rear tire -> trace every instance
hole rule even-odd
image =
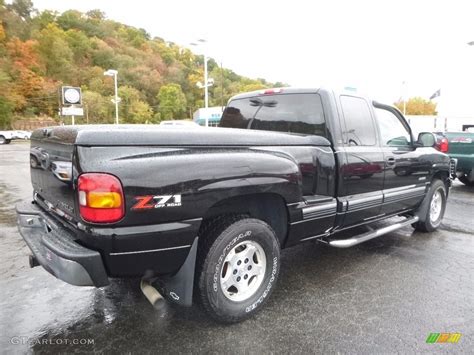
[[[196,293],[199,302],[210,316],[216,320],[225,323],[233,323],[241,321],[257,313],[263,306],[268,299],[276,284],[279,272],[280,256],[280,245],[273,229],[266,223],[260,220],[241,216],[222,216],[210,222],[204,227],[200,237],[196,272]]]
[[[440,226],[445,212],[447,200],[447,193],[446,186],[441,180],[435,179],[432,184],[426,198],[428,199],[428,207],[424,216],[420,216],[420,221],[413,225],[416,230],[424,232],[431,232],[435,230]]]
[[[4,144],[8,144],[6,139],[5,138],[5,137],[0,135],[0,145]]]
[[[458,178],[464,185],[472,187],[473,185],[474,187],[474,180],[473,182],[469,181],[469,180],[466,175],[463,175]]]

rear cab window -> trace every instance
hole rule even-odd
[[[358,97],[342,95],[340,97],[340,101],[343,113],[345,127],[344,131],[345,143],[350,146],[375,146],[377,142],[375,125],[367,102],[363,99]]]
[[[246,98],[232,100],[225,109],[220,123],[220,127],[236,128],[273,131],[293,133],[305,135],[317,135],[327,137],[327,129],[322,106],[321,97],[317,94],[288,94],[264,95]]]

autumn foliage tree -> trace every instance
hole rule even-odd
[[[405,111],[407,115],[437,115],[436,107],[436,103],[429,100],[426,100],[420,97],[412,97],[407,100],[405,104],[401,100],[393,104],[399,109],[402,113],[405,105]]]
[[[187,49],[149,34],[143,29],[132,27],[107,19],[105,14],[99,10],[92,10],[85,13],[75,10],[69,10],[62,13],[35,10],[31,0],[14,0],[7,4],[4,0],[0,0],[0,113],[3,125],[9,125],[13,119],[31,115],[46,115],[57,118],[59,104],[58,89],[63,85],[81,86],[83,93],[84,109],[89,123],[113,123],[114,106],[111,100],[115,91],[111,78],[102,76],[106,69],[115,69],[119,71],[120,122],[137,123],[154,122],[167,118],[189,118],[191,113],[203,105],[203,91],[196,86],[197,82],[203,80],[203,56],[196,55]],[[210,76],[214,79],[215,85],[209,88],[210,106],[220,105],[239,92],[267,87],[275,85],[262,79],[251,79],[243,77],[226,68],[222,68],[211,58],[208,63]]]

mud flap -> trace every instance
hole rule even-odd
[[[425,222],[426,218],[426,217],[428,214],[428,210],[430,206],[430,196],[429,192],[430,190],[428,190],[420,206],[416,212],[415,211],[415,216],[418,216],[420,222]],[[431,189],[431,185],[430,188]]]
[[[194,240],[189,253],[185,261],[179,270],[175,275],[168,277],[164,277],[150,280],[150,283],[157,288],[166,300],[179,305],[188,307],[192,305],[194,282],[195,267],[198,242],[198,236]]]

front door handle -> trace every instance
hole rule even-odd
[[[394,157],[390,157],[386,159],[387,165],[394,165],[396,161]]]

